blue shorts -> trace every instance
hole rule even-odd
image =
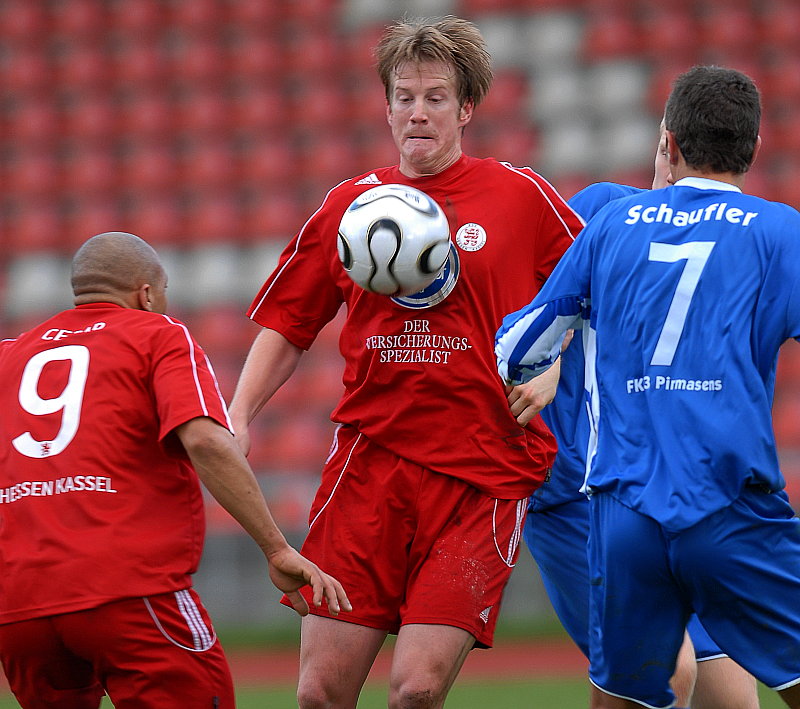
[[[550,601],[559,620],[570,637],[588,658],[589,652],[589,568],[587,549],[589,530],[589,502],[587,498],[581,498],[539,511],[528,513],[523,531],[524,539],[539,569],[542,581]],[[694,648],[697,661],[715,659],[726,656],[704,629],[697,616],[692,614],[687,626]]]
[[[590,680],[605,692],[652,707],[669,707],[674,699],[669,683],[683,636],[683,629],[693,608],[712,637],[729,656],[767,686],[779,690],[800,683],[800,581],[800,524],[785,496],[748,488],[730,505],[678,534],[665,531],[657,522],[622,505],[608,493],[594,494],[590,502]]]

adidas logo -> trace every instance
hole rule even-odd
[[[381,180],[378,179],[375,173],[371,173],[371,174],[364,178],[363,178],[355,183],[357,185],[376,185],[383,184]]]
[[[486,608],[479,614],[479,616],[484,623],[488,623],[490,613],[492,609],[492,606],[490,606]]]

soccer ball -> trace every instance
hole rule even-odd
[[[450,237],[447,219],[438,204],[425,193],[412,187],[396,184],[386,184],[368,190],[355,199],[344,213],[339,226],[337,245],[339,259],[350,278],[367,291],[389,296],[408,295],[422,290],[431,284],[443,268],[450,250]]]

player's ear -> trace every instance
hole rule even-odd
[[[142,284],[136,292],[136,297],[138,305],[138,309],[148,311],[152,311],[153,307],[150,284]]]
[[[474,107],[474,102],[471,100],[466,100],[461,106],[459,112],[459,123],[463,126],[467,124],[471,119],[473,113]]]
[[[670,165],[677,165],[681,157],[681,153],[673,132],[666,129],[665,134],[667,155]]]
[[[762,140],[760,135],[758,135],[754,148],[752,157],[750,161],[750,166],[752,166],[755,161],[758,154],[760,150],[762,144]]]

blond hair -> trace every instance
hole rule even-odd
[[[476,107],[486,95],[492,81],[491,58],[481,33],[472,22],[449,15],[441,18],[429,19],[403,19],[387,27],[376,48],[377,70],[385,89],[387,100],[391,99],[392,82],[398,67],[408,63],[441,62],[455,69],[457,90],[460,107],[470,101]]]

